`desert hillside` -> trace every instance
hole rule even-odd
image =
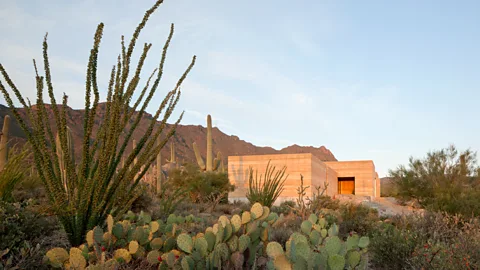
[[[245,141],[234,135],[227,135],[217,128],[212,128],[213,148],[214,152],[220,151],[224,157],[234,155],[247,155],[287,153],[311,153],[324,161],[336,161],[335,156],[325,146],[315,147],[309,146],[307,147],[295,145],[289,146],[281,150],[277,150],[270,147],[259,147]],[[174,141],[176,150],[176,155],[179,161],[191,162],[195,162],[195,156],[192,144],[196,141],[201,153],[206,153],[206,128],[200,125],[179,125],[173,139],[172,138],[162,150],[162,157],[167,158],[170,154],[170,143]],[[69,108],[67,114],[67,118],[68,126],[72,129],[75,145],[75,152],[78,156],[81,152],[81,144],[83,133],[83,122],[84,110],[77,110]],[[0,104],[0,115],[2,119],[6,114],[10,114],[12,117],[10,136],[15,142],[21,143],[25,142],[25,135],[14,118],[10,110],[5,106]],[[140,134],[144,133],[150,122],[152,115],[145,113],[142,118],[140,124],[133,135],[137,142],[140,138]],[[95,124],[95,128],[97,128],[98,121],[104,117],[105,111],[105,104],[99,104]],[[51,107],[47,107],[47,111],[50,121],[52,127],[55,127],[53,113]],[[25,109],[19,109],[21,114],[25,115]],[[166,131],[171,126],[168,125]],[[3,125],[3,119],[0,124]]]

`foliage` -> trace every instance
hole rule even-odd
[[[229,192],[234,190],[234,186],[229,181],[227,173],[213,172],[207,171],[203,172],[196,166],[192,164],[187,164],[182,168],[174,169],[170,172],[169,176],[172,186],[176,188],[182,188],[188,190],[191,203],[192,202],[209,202],[217,197],[217,195],[224,195]]]
[[[404,200],[416,199],[422,206],[435,211],[445,211],[452,214],[459,213],[469,216],[476,216],[480,215],[480,182],[479,169],[476,163],[476,154],[470,150],[459,152],[452,144],[450,147],[439,151],[429,152],[424,159],[415,159],[411,157],[409,163],[409,167],[401,166],[397,169],[389,172],[398,192],[398,197]]]
[[[296,202],[292,200],[289,200],[281,202],[279,206],[273,206],[271,207],[272,211],[277,213],[286,215],[293,211],[291,210],[294,209],[296,205]]]
[[[22,246],[19,247],[18,250],[13,251],[8,249],[1,251],[0,249],[0,269],[6,269],[4,270],[15,269],[43,269],[47,267],[42,267],[42,260],[44,252],[41,248],[41,244],[31,245],[29,241],[24,241]]]
[[[377,224],[380,220],[379,218],[378,211],[367,206],[361,204],[349,203],[344,203],[346,204],[341,204],[338,210],[340,213],[341,220],[340,229],[340,235],[345,236],[352,232],[354,232],[363,235],[367,235],[376,230]]]
[[[268,207],[271,207],[280,195],[284,189],[284,184],[289,175],[287,175],[283,179],[286,169],[286,165],[279,171],[275,172],[275,166],[270,167],[270,161],[269,161],[266,168],[264,178],[262,182],[262,174],[258,178],[258,170],[256,170],[254,178],[253,168],[250,168],[249,175],[249,187],[248,191],[246,195],[251,204],[258,202]]]
[[[477,269],[480,265],[480,255],[477,250],[480,250],[480,243],[475,239],[480,239],[480,221],[477,219],[464,220],[458,215],[451,215],[444,213],[427,212],[422,216],[419,215],[393,218],[389,223],[383,222],[375,232],[372,239],[371,251],[373,255],[372,262],[375,266],[384,268],[395,269]]]
[[[56,227],[54,223],[49,219],[42,215],[30,210],[30,201],[19,203],[14,203],[0,202],[0,250],[4,250],[8,249],[13,252],[20,248],[24,241],[31,241],[41,236],[50,235]]]
[[[128,212],[125,220],[116,223],[108,216],[106,230],[96,227],[87,233],[87,243],[72,248],[68,251],[61,248],[54,248],[47,252],[46,260],[52,267],[63,268],[75,266],[79,269],[112,269],[121,265],[139,264],[139,261],[147,261],[149,265],[164,269],[255,269],[265,267],[272,270],[281,263],[286,266],[291,264],[305,266],[300,269],[312,269],[321,265],[329,265],[331,269],[344,269],[338,267],[339,261],[362,270],[366,262],[365,249],[369,243],[369,238],[353,235],[345,243],[337,237],[338,226],[326,223],[322,217],[313,215],[302,224],[301,231],[291,234],[285,252],[280,244],[269,240],[272,232],[281,222],[283,217],[271,212],[269,208],[257,203],[248,211],[231,217],[221,216],[213,226],[209,227],[202,233],[192,234],[182,230],[180,225],[187,222],[188,217],[169,216],[166,223],[161,220],[152,221],[150,216],[144,213],[137,215]],[[189,217],[194,222],[199,222],[193,217]],[[285,253],[282,260],[280,253]]]
[[[159,199],[159,205],[160,209],[159,209],[161,216],[168,216],[174,212],[178,206],[180,204],[186,199],[189,191],[186,187],[175,187],[170,183],[171,179],[167,179],[164,183],[161,190],[157,196]]]
[[[25,120],[15,107],[9,92],[0,80],[0,88],[15,118],[20,125],[33,149],[35,165],[50,201],[72,244],[77,245],[81,243],[87,231],[102,222],[110,212],[117,217],[128,210],[136,194],[137,185],[169,138],[173,135],[175,129],[182,117],[183,112],[161,142],[156,144],[157,139],[166,127],[166,123],[173,111],[180,97],[180,86],[195,63],[195,55],[190,64],[173,89],[165,96],[134,149],[127,157],[123,166],[119,165],[138,125],[157,88],[162,77],[165,58],[174,30],[172,23],[158,68],[153,71],[133,106],[131,102],[140,80],[140,74],[151,44],[145,44],[133,76],[129,80],[131,58],[139,35],[151,15],[163,1],[157,0],[153,7],[146,12],[141,22],[136,28],[128,45],[122,40],[122,50],[111,72],[105,109],[105,118],[99,121],[98,129],[94,130],[95,117],[99,106],[99,90],[97,80],[97,60],[104,24],[100,23],[97,28],[87,68],[82,149],[80,164],[76,164],[70,130],[67,125],[67,97],[64,93],[62,105],[58,106],[55,97],[49,63],[47,38],[43,43],[43,57],[45,77],[39,75],[35,61],[37,100],[35,110],[24,98],[1,64],[0,69],[4,79],[26,112]],[[49,97],[55,125],[50,127],[47,115],[47,110],[43,99],[45,86]],[[156,78],[150,88],[150,81],[156,73]],[[159,126],[157,121],[164,111]],[[92,103],[91,94],[95,97]],[[95,133],[95,140],[91,139]]]
[[[14,200],[12,194],[17,184],[24,178],[25,166],[25,160],[28,155],[26,148],[23,149],[19,152],[13,148],[9,150],[9,159],[5,164],[3,170],[0,171],[0,200],[10,202]]]

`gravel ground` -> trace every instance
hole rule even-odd
[[[346,202],[350,202],[359,203],[370,207],[378,210],[379,214],[382,216],[407,215],[418,213],[423,213],[424,209],[416,209],[409,206],[403,206],[398,203],[395,198],[391,197],[386,197],[372,198],[364,196],[346,195],[339,195],[337,198],[342,201]]]

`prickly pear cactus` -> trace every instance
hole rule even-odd
[[[335,255],[329,256],[328,261],[328,265],[331,270],[343,270],[345,266],[345,259],[344,257],[337,254],[333,254]]]
[[[260,203],[256,203],[251,207],[251,211],[250,211],[253,216],[254,219],[257,219],[261,217],[263,213],[263,207]]]
[[[268,243],[266,250],[268,256],[271,258],[275,259],[277,256],[284,255],[284,252],[282,247],[279,243],[275,242],[272,242]]]
[[[368,261],[366,249],[369,243],[368,237],[361,237],[355,234],[350,236],[344,243],[337,235],[339,227],[335,224],[329,225],[324,218],[312,215],[306,220],[302,222],[300,231],[292,233],[284,248],[278,243],[269,241],[271,232],[282,217],[260,204],[253,204],[250,210],[234,216],[230,219],[226,216],[221,216],[216,224],[195,235],[191,234],[178,224],[196,222],[197,218],[191,215],[185,217],[170,215],[165,224],[163,220],[152,221],[149,214],[142,212],[137,215],[132,212],[125,215],[126,219],[115,223],[113,218],[107,217],[105,232],[99,225],[86,234],[86,243],[78,247],[71,248],[69,254],[66,250],[58,248],[50,250],[46,256],[46,260],[51,266],[72,269],[118,269],[121,265],[143,260],[160,269],[209,269],[216,268],[253,269],[257,268],[276,269],[353,269],[364,269]]]
[[[65,249],[61,248],[53,248],[46,253],[46,256],[48,260],[48,263],[53,267],[58,268],[62,267],[65,262],[69,259],[69,254]]]
[[[177,244],[179,248],[185,252],[190,253],[192,252],[193,246],[193,241],[191,237],[187,234],[185,233],[181,233],[177,238]]]

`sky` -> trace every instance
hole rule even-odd
[[[181,124],[206,125],[206,115],[211,113],[214,125],[228,135],[235,135],[258,146],[269,146],[280,149],[293,144],[318,147],[324,145],[340,160],[373,160],[381,178],[401,164],[407,164],[410,156],[423,157],[428,151],[442,149],[453,143],[460,149],[480,150],[480,105],[480,1],[407,0],[403,1],[335,1],[313,0],[285,1],[165,0],[149,21],[140,36],[134,56],[135,64],[145,42],[153,44],[142,74],[141,86],[158,64],[171,23],[175,23],[175,32],[167,56],[163,80],[147,111],[152,114],[187,67],[193,55],[197,55],[197,62],[182,87],[182,95],[170,122],[186,111]],[[56,95],[68,94],[70,107],[83,109],[86,68],[96,26],[101,22],[106,23],[100,48],[98,77],[101,90],[101,99],[105,100],[110,71],[120,52],[120,37],[125,34],[127,42],[146,11],[154,4],[153,0],[13,1],[2,0],[0,4],[0,60],[22,93],[34,100],[36,95],[32,58],[42,61],[42,42],[47,31],[53,83]],[[6,104],[2,95],[0,103]]]

